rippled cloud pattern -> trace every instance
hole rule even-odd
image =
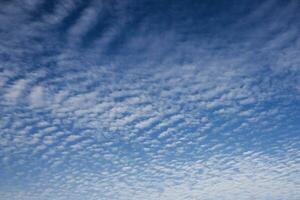
[[[0,200],[141,200],[233,200],[300,200],[300,0],[230,0],[175,1],[161,0],[63,0],[2,0],[0,9]]]

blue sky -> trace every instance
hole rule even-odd
[[[300,11],[300,2],[296,0],[241,0],[211,0],[191,1],[144,0],[138,1],[122,0],[67,0],[61,1],[47,0],[1,1],[0,13],[0,200],[82,200],[158,200],[236,200],[300,200]]]

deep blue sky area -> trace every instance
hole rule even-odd
[[[11,0],[0,2],[0,200],[153,200],[300,200],[300,0],[185,0],[138,0],[63,0]]]

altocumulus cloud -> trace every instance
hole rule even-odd
[[[0,160],[0,199],[33,200],[68,199],[107,200],[127,200],[131,199],[162,200],[214,200],[221,199],[300,200],[300,56],[300,28],[299,2],[295,0],[237,1],[159,1],[154,0],[130,1],[67,0],[63,1],[12,0],[1,2],[0,13]]]

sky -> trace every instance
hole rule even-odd
[[[137,0],[1,0],[0,5],[0,200],[174,200],[300,200],[300,0]]]

